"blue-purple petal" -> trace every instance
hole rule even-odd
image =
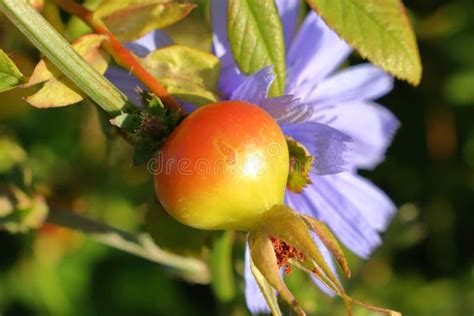
[[[198,109],[200,107],[193,104],[179,100],[181,101],[180,103],[184,110],[184,112],[189,114]]]
[[[381,232],[385,230],[396,211],[396,207],[387,195],[370,181],[356,174],[344,173],[339,175],[334,180],[332,184],[339,192],[344,192],[344,204],[358,210],[359,215],[364,218],[371,228]]]
[[[371,102],[349,102],[332,107],[328,107],[316,112],[319,117],[315,119],[321,123],[329,125],[343,132],[352,138],[353,142],[350,146],[352,153],[351,159],[354,166],[358,168],[372,169],[385,159],[385,153],[393,138],[400,124],[397,118],[391,112],[381,105]]]
[[[351,49],[335,32],[328,28],[324,21],[313,11],[309,13],[291,45],[287,55],[287,67],[288,71],[287,80],[287,92],[302,97],[308,94],[314,86],[314,84],[318,82],[336,69],[350,53]]]
[[[333,174],[349,170],[350,165],[349,161],[350,155],[349,145],[352,141],[350,137],[334,128],[330,127],[326,125],[313,122],[306,122],[306,123],[287,125],[283,125],[282,128],[285,134],[293,138],[305,146],[314,158],[313,168],[312,170],[314,174],[321,175]]]
[[[242,74],[237,66],[233,62],[229,64],[221,59],[221,72],[219,78],[218,86],[220,91],[223,98],[228,98],[236,88],[244,82],[246,78],[246,76]]]
[[[151,52],[159,48],[174,44],[170,37],[163,32],[158,30],[156,30],[148,33],[141,38],[135,41],[126,44],[125,47],[130,50],[137,55],[141,57],[144,57]]]
[[[120,90],[126,95],[129,101],[137,106],[141,105],[140,99],[140,95],[137,88],[144,89],[143,84],[134,76],[128,72],[120,68],[119,68],[113,66],[109,67],[104,75],[108,79]]]
[[[211,0],[211,11],[212,31],[213,29],[212,37],[214,53],[215,53],[217,57],[222,59],[227,53],[231,51],[230,46],[227,35],[227,14],[228,0]]]
[[[301,0],[276,0],[275,2],[277,6],[281,20],[282,24],[285,42],[285,46],[288,48],[295,34],[298,19],[300,11],[300,6]]]
[[[304,97],[305,102],[313,104],[318,107],[337,105],[341,103],[350,101],[352,102],[356,101],[373,100],[383,96],[392,90],[394,78],[379,68],[371,64],[367,63],[350,67],[339,72],[331,76],[326,78],[317,84],[310,94]]]
[[[270,313],[270,310],[256,281],[250,268],[250,254],[249,250],[248,245],[246,245],[245,256],[245,275],[244,273],[245,281],[245,298],[248,309],[253,313]]]
[[[309,121],[313,117],[314,111],[314,107],[303,102],[298,98],[292,95],[285,95],[278,97],[265,99],[258,104],[271,115],[279,124],[292,124],[303,123]]]
[[[264,68],[246,78],[231,94],[229,99],[234,100],[243,100],[255,104],[260,104],[266,97],[268,93],[270,87],[275,77],[271,66]]]

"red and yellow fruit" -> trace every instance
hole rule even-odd
[[[164,208],[176,219],[186,225],[202,229],[227,229],[250,230],[258,221],[263,212],[278,204],[282,204],[288,175],[289,163],[289,155],[285,138],[280,128],[270,115],[255,105],[239,101],[226,101],[205,106],[192,113],[177,127],[163,145],[158,160],[155,181],[156,193]]]

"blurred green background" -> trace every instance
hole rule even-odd
[[[474,1],[411,0],[405,2],[415,25],[424,67],[423,79],[418,89],[398,81],[393,92],[380,101],[397,115],[402,124],[384,163],[374,171],[363,173],[387,192],[400,208],[384,237],[384,244],[367,263],[350,255],[353,277],[345,282],[348,291],[361,300],[396,309],[409,316],[428,315],[452,316],[474,315],[474,22]],[[51,226],[46,226],[37,231],[14,235],[0,230],[0,315],[247,315],[243,297],[243,235],[232,236],[235,243],[233,268],[237,293],[230,302],[218,299],[210,286],[191,284],[181,280],[159,265],[101,245],[81,234]],[[153,184],[145,168],[130,166],[131,148],[121,139],[104,135],[101,125],[102,115],[88,102],[65,108],[38,110],[29,106],[21,99],[32,91],[14,90],[0,95],[0,137],[16,141],[27,153],[26,160],[35,191],[45,196],[52,206],[73,211],[129,231],[143,230],[146,204],[153,200]],[[343,305],[339,300],[326,297],[302,274],[292,273],[288,282],[310,315],[343,315]],[[4,17],[0,15],[0,47],[10,54],[25,75],[29,75],[40,55]],[[208,47],[210,40],[202,9],[196,11],[183,22],[166,30],[178,41],[204,48]],[[60,29],[73,38],[82,31],[82,25],[48,6],[43,13]],[[2,174],[2,159],[0,155],[0,186],[11,181],[11,175]],[[365,310],[356,308],[355,315],[373,315]],[[284,314],[292,313],[284,306]],[[207,257],[204,249],[199,255]]]

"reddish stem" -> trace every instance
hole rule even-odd
[[[157,79],[150,74],[138,61],[136,57],[119,42],[111,32],[100,22],[93,19],[93,12],[72,0],[55,0],[58,5],[66,11],[80,18],[85,22],[97,33],[106,36],[106,40],[104,42],[104,47],[113,57],[118,64],[128,70],[136,77],[153,93],[162,100],[165,106],[171,110],[175,111],[183,115],[185,114],[184,110],[180,104],[169,94],[165,87],[160,84]]]

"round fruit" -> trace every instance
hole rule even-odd
[[[239,101],[225,101],[204,106],[191,114],[177,127],[163,145],[156,166],[155,186],[158,199],[171,216],[186,225],[202,229],[227,229],[248,230],[252,228],[263,212],[277,204],[282,204],[289,170],[289,155],[285,138],[279,126],[268,113],[254,105]]]

